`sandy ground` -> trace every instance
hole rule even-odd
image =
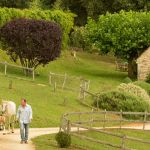
[[[11,134],[3,135],[1,131],[0,133],[0,150],[35,150],[35,148],[32,142],[31,141],[32,138],[42,135],[49,134],[57,133],[59,130],[59,128],[31,128],[30,131],[29,135],[30,135],[29,143],[27,144],[20,144],[20,138],[19,129],[16,129],[14,134]],[[141,124],[130,124],[126,126],[123,126],[123,128],[128,129],[137,129],[141,130],[143,129],[143,125]],[[146,130],[150,130],[150,124],[146,124],[145,129]],[[78,129],[76,128],[72,128],[72,131],[76,131]],[[117,127],[110,127],[113,128],[119,128]]]
[[[20,144],[20,136],[19,129],[16,129],[14,134],[11,134],[3,135],[1,131],[0,133],[0,150],[35,150],[35,148],[31,141],[31,138],[35,138],[34,137],[42,135],[47,134],[57,133],[59,129],[60,128],[34,128],[30,129],[29,137],[30,136],[29,144]]]

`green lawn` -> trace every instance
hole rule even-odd
[[[63,91],[60,89],[53,93],[53,87],[48,85],[48,76],[49,72],[62,73],[62,74],[66,73],[73,76],[81,76],[91,81],[90,87],[90,91],[97,92],[109,90],[114,88],[123,81],[126,76],[126,73],[119,72],[115,70],[114,58],[107,56],[99,56],[95,54],[91,54],[83,52],[79,52],[78,55],[79,60],[77,61],[72,58],[69,52],[63,52],[61,57],[55,61],[44,67],[41,66],[38,68],[39,74],[36,78],[35,82],[20,80],[11,77],[24,77],[22,71],[14,68],[8,68],[8,76],[6,77],[0,74],[0,99],[12,100],[16,102],[18,107],[21,98],[26,98],[29,104],[31,104],[33,109],[33,115],[34,119],[33,120],[32,127],[40,127],[59,126],[60,119],[61,115],[66,112],[75,111],[89,111],[89,108],[82,105],[77,101],[78,93],[67,91]],[[12,63],[6,55],[2,52],[0,52],[0,61],[7,61]],[[14,81],[13,82],[13,89],[8,89],[8,85],[10,80]],[[66,107],[62,105],[65,97],[67,97],[67,102]],[[0,64],[0,73],[2,74],[4,70]]]
[[[90,141],[83,140],[73,137],[72,138],[72,144],[70,148],[63,150],[116,150],[116,148],[108,147],[110,146],[105,146],[101,144],[97,144],[89,142]],[[33,140],[34,143],[36,147],[36,150],[51,150],[49,149],[56,150],[60,150],[60,147],[59,149],[55,140],[55,136],[54,134],[52,135],[46,135],[38,137],[34,139]],[[118,130],[114,129],[116,130],[109,130],[109,132],[116,132],[122,134],[123,134],[137,138],[137,137],[143,139],[147,141],[150,141],[150,131],[146,131],[128,130]],[[100,133],[86,132],[80,133],[89,137],[94,137],[92,138],[102,140],[104,141],[119,145],[121,142],[121,140],[112,136],[105,135]],[[142,144],[137,142],[127,141],[126,147],[131,148],[138,150],[149,150],[149,145],[147,144]]]

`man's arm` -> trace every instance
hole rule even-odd
[[[30,122],[33,118],[32,107],[30,105],[30,118],[29,116],[30,120]]]
[[[18,121],[20,117],[20,107],[19,105],[17,112],[17,116],[16,117]]]

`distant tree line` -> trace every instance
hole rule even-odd
[[[148,0],[87,0],[43,0],[0,0],[0,6],[3,7],[23,8],[26,8],[31,7],[36,4],[39,7],[43,9],[49,9],[56,8],[65,10],[69,10],[76,14],[77,14],[78,17],[76,17],[75,24],[80,26],[86,24],[88,15],[94,19],[97,19],[99,15],[104,14],[107,12],[114,13],[114,12],[118,12],[123,9],[123,10],[130,11],[128,10],[141,11],[149,11],[150,9],[150,1]]]

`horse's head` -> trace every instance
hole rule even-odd
[[[5,113],[7,110],[7,101],[2,101],[1,109],[2,113]]]

